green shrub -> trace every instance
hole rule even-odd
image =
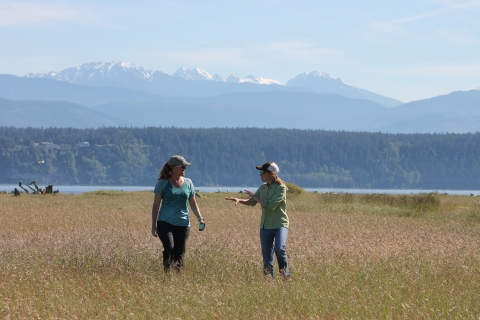
[[[301,194],[305,194],[306,192],[304,189],[297,185],[293,183],[288,182],[287,184],[286,182],[287,189],[287,193],[288,195],[292,195],[296,196]]]

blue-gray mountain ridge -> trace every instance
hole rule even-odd
[[[206,71],[198,68],[189,69],[179,68],[172,76],[160,71],[147,70],[137,65],[125,62],[90,62],[76,67],[65,69],[59,72],[53,72],[39,74],[35,73],[29,73],[24,77],[33,78],[53,79],[74,84],[104,87],[118,87],[146,92],[152,94],[166,96],[215,96],[228,93],[250,91],[307,91],[342,95],[350,98],[371,100],[387,107],[394,107],[403,103],[400,101],[376,94],[366,90],[358,88],[328,74],[315,71],[303,73],[295,77],[283,85],[279,81],[259,77],[251,74],[242,79],[232,73],[225,81],[220,75],[212,75]]]
[[[19,127],[61,127],[92,128],[105,126],[228,127],[252,127],[387,132],[393,133],[472,132],[480,131],[480,90],[462,91],[391,107],[368,98],[369,92],[361,89],[350,90],[354,87],[327,75],[316,72],[300,74],[285,85],[280,85],[271,80],[250,75],[244,79],[231,75],[228,81],[199,69],[189,69],[181,68],[171,76],[158,71],[148,71],[134,65],[123,63],[91,63],[57,73],[33,74],[23,77],[0,75],[0,125]],[[350,96],[354,94],[362,94],[361,99]]]

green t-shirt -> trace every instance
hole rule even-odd
[[[190,226],[188,202],[190,198],[195,196],[195,190],[192,181],[188,178],[184,178],[184,184],[179,188],[177,188],[172,185],[168,179],[161,179],[157,181],[154,191],[154,193],[162,195],[161,207],[156,221],[164,221],[175,226]]]
[[[282,227],[289,227],[289,220],[286,211],[286,193],[287,187],[283,184],[275,183],[271,185],[265,183],[259,187],[255,193],[256,196],[266,203],[262,206],[262,213],[260,225],[260,229],[274,229]],[[249,200],[252,206],[255,206],[257,203],[254,199],[250,198]]]

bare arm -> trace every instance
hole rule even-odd
[[[232,197],[226,197],[225,200],[227,200],[234,201],[236,206],[239,203],[243,205],[251,206],[252,205],[249,200],[250,199],[243,199]],[[252,198],[258,202],[260,203],[261,202],[257,201],[257,197],[251,196],[254,194],[248,190],[245,190],[245,194],[246,193]]]
[[[157,237],[156,223],[161,201],[162,199],[162,195],[158,194],[155,194],[154,201],[152,207],[152,235],[155,237]]]
[[[235,202],[235,205],[239,204],[238,203],[249,206],[251,205],[249,201],[249,199],[242,199],[231,197],[226,197],[225,200],[230,200]]]
[[[202,223],[204,223],[203,217],[201,215],[200,210],[196,201],[195,196],[193,196],[189,199],[189,203],[191,208],[193,212],[197,218],[197,220],[200,219],[199,221]]]

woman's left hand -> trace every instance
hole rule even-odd
[[[248,194],[246,195],[252,196],[253,194],[254,193],[249,190],[244,190],[244,193]]]

